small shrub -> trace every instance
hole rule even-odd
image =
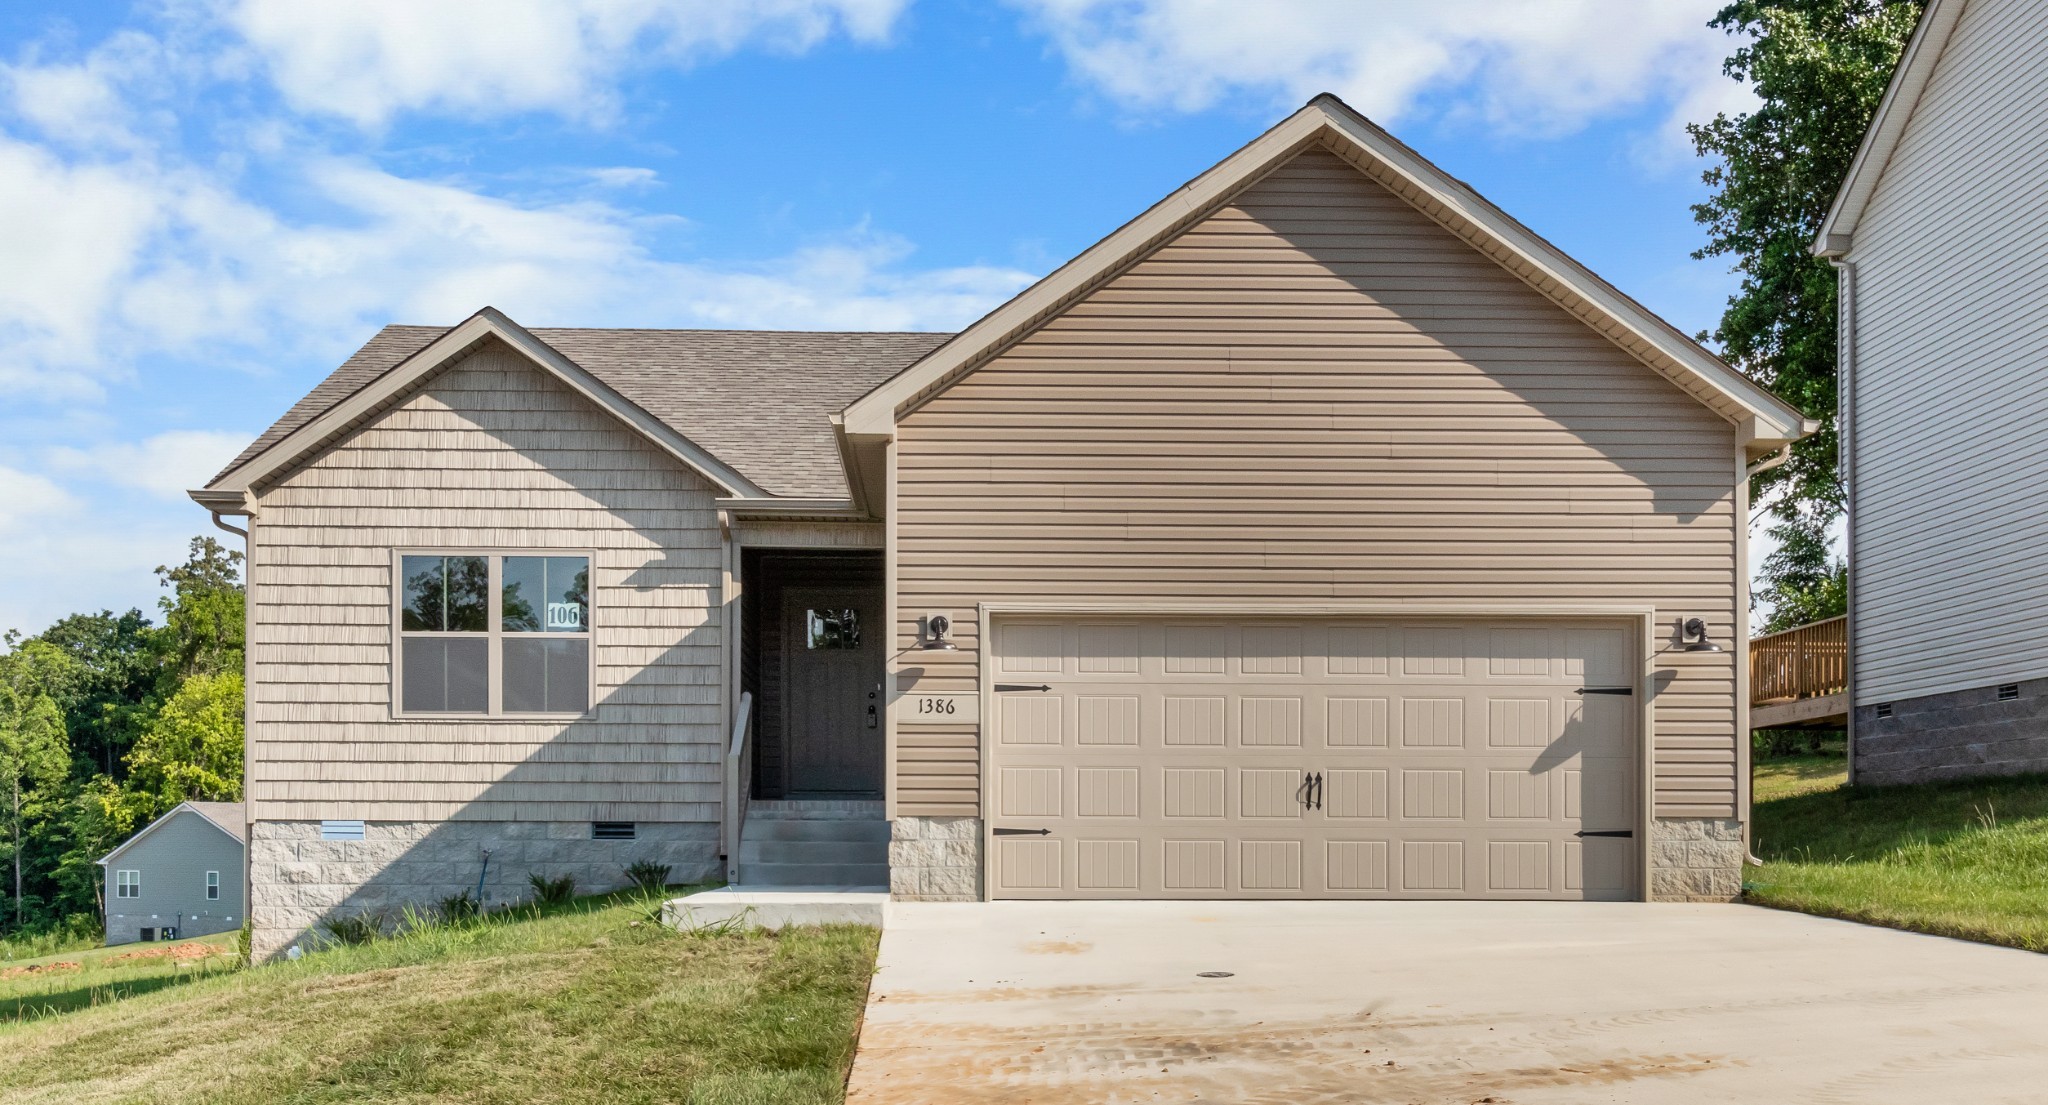
[[[244,966],[252,966],[253,921],[246,921],[238,932],[237,947],[240,963]]]
[[[536,873],[529,873],[529,881],[534,891],[536,902],[546,905],[562,904],[571,901],[575,895],[575,880],[573,875],[566,874],[554,879],[548,879]]]
[[[671,869],[670,865],[643,860],[634,863],[624,869],[627,878],[642,891],[648,893],[657,893],[667,886]]]
[[[373,912],[366,912],[361,914],[331,917],[320,922],[320,926],[331,943],[341,945],[365,945],[378,939],[383,935],[384,921],[383,915]]]
[[[438,914],[443,923],[462,923],[474,920],[480,917],[482,912],[481,905],[472,892],[466,889],[458,894],[442,898],[438,904]]]

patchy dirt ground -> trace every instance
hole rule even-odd
[[[994,903],[988,905],[893,905],[849,1091],[849,1105],[944,1102],[1049,1105],[1086,1102],[1405,1103],[1484,1105],[1627,1103],[2032,1101],[2048,1070],[2048,1041],[2032,1028],[2048,1021],[2048,958],[1744,907],[1474,903]]]

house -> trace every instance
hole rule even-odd
[[[243,905],[246,824],[244,805],[232,802],[184,802],[155,820],[97,862],[104,869],[106,945],[192,937],[238,929],[249,917]]]
[[[629,861],[668,863],[672,879],[887,886],[901,899],[1435,897],[1728,899],[1737,893],[1746,826],[1744,473],[1812,428],[1793,411],[1333,97],[1321,96],[966,330],[954,335],[527,329],[490,308],[451,328],[387,327],[200,492],[203,506],[249,519],[249,771],[256,954],[271,954],[327,912],[386,910],[483,886],[486,898],[516,894],[530,870],[611,886]]]
[[[2048,641],[2034,619],[2048,590],[2048,513],[2039,508],[2041,480],[2048,469],[2048,372],[2048,214],[2041,183],[2048,171],[2048,30],[2038,5],[2020,0],[1934,0],[1926,9],[1814,246],[1839,273],[1841,457],[1848,507],[1851,774],[1858,784],[1894,784],[2048,769]]]

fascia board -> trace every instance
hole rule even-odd
[[[1569,290],[1640,341],[1671,358],[1677,365],[1758,418],[1763,431],[1796,438],[1805,419],[1802,414],[1672,329],[1666,323],[1493,205],[1349,110],[1331,113],[1332,130],[1451,214],[1507,248],[1539,276]]]

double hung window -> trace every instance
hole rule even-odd
[[[585,714],[591,705],[591,647],[590,558],[586,555],[409,552],[398,555],[397,624],[400,657],[396,665],[399,712],[407,715],[570,716]]]

